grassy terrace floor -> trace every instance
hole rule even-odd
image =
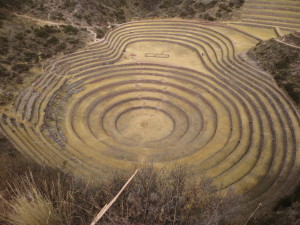
[[[273,1],[269,0],[260,1],[254,0],[246,0],[241,10],[241,21],[228,22],[234,26],[247,31],[259,28],[262,30],[258,32],[253,32],[261,38],[265,40],[273,30],[274,33],[275,27],[280,30],[280,34],[276,35],[281,36],[287,34],[293,31],[300,31],[300,4],[298,1],[290,0],[277,0]],[[264,36],[264,32],[266,32],[265,38]]]
[[[260,39],[276,35],[271,32],[264,33],[262,28],[256,28],[252,31],[218,23],[198,22],[175,19],[131,22],[121,25],[110,31],[101,42],[90,46],[87,50],[71,54],[59,59],[53,64],[48,66],[47,71],[38,78],[20,94],[10,112],[0,114],[0,126],[6,135],[18,149],[43,164],[67,169],[85,176],[100,176],[110,169],[124,170],[133,168],[142,162],[153,163],[156,168],[166,167],[170,168],[179,163],[187,167],[190,176],[197,179],[204,175],[213,179],[213,183],[220,192],[232,188],[244,196],[241,203],[252,208],[262,201],[266,205],[271,204],[283,195],[292,191],[299,174],[299,164],[300,118],[293,104],[274,82],[271,76],[251,64],[249,59],[241,57],[241,53],[256,45]]]

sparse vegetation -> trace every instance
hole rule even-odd
[[[255,59],[259,67],[273,75],[275,80],[289,95],[299,106],[300,102],[300,54],[299,49],[288,45],[300,46],[300,38],[294,34],[290,34],[278,39],[286,43],[279,42],[274,39],[259,42],[255,47],[248,52],[248,54],[251,58]],[[254,217],[249,223],[249,225],[258,225],[262,224],[267,225],[283,225],[298,224],[300,220],[300,189],[298,184],[298,187],[292,195],[282,197],[272,211],[268,211],[262,214],[258,218]]]
[[[29,78],[39,74],[32,72],[33,67],[40,68],[45,59],[48,59],[57,55],[70,53],[84,46],[88,39],[88,31],[80,30],[70,25],[66,26],[40,25],[31,20],[17,17],[8,11],[0,8],[0,14],[3,22],[0,31],[0,104],[2,106],[10,103],[18,89],[23,87],[21,85],[24,81],[24,77]]]
[[[111,172],[97,181],[89,182],[88,179],[83,180],[60,170],[41,166],[17,152],[5,138],[0,135],[0,140],[2,148],[0,154],[1,158],[0,171],[0,223],[4,225],[38,225],[42,224],[55,225],[83,225],[90,224],[100,209],[114,197],[130,176],[130,173],[123,173]],[[144,224],[186,224],[211,224],[218,225],[243,224],[248,218],[248,214],[242,214],[243,210],[237,204],[239,197],[230,192],[221,194],[216,194],[209,180],[195,181],[187,181],[184,167],[177,166],[170,173],[165,170],[158,171],[149,166],[141,169],[135,178],[113,206],[108,211],[101,220],[101,224],[135,225]],[[288,225],[297,224],[297,208],[299,204],[299,189],[292,196],[286,197],[280,201],[273,211],[265,211],[254,217],[249,221],[248,225]],[[288,212],[285,210],[292,205]]]
[[[9,3],[3,0],[0,2],[0,6],[26,14],[28,13],[45,19],[47,14],[52,19],[65,21],[69,23],[75,22],[75,24],[99,26],[105,27],[110,23],[122,23],[129,20],[133,17],[140,17],[142,18],[150,16],[166,17],[199,18],[205,19],[210,18],[210,20],[223,19],[229,19],[233,17],[244,2],[243,0],[151,0],[114,0],[110,1],[98,0],[88,0],[83,2],[78,0],[65,0],[53,2],[48,0],[44,1],[41,1],[37,4],[33,2],[29,1],[16,0]],[[204,16],[206,12],[208,15]]]
[[[69,34],[71,34],[76,35],[79,31],[77,28],[70,25],[63,25],[61,26],[63,29],[64,33]]]
[[[111,172],[97,182],[90,183],[86,180],[82,180],[71,175],[52,168],[42,167],[24,158],[12,149],[5,152],[10,154],[5,156],[1,151],[2,160],[7,162],[1,165],[1,171],[8,173],[1,175],[0,192],[2,200],[0,206],[0,223],[7,225],[39,225],[43,224],[54,225],[84,225],[89,224],[102,207],[112,199],[121,188],[129,177],[128,173],[121,173]],[[163,170],[158,171],[150,166],[141,169],[129,186],[101,220],[101,224],[117,224],[121,225],[156,224],[221,224],[228,225],[237,220],[245,220],[243,216],[236,217],[234,213],[238,213],[241,209],[232,205],[238,198],[231,193],[216,194],[209,181],[204,179],[198,182],[187,181],[185,169],[179,166],[170,172]],[[22,167],[13,168],[13,162],[22,165]]]
[[[273,39],[258,43],[253,49],[248,52],[249,56],[255,59],[260,67],[265,70],[271,73],[278,84],[280,86],[287,91],[287,92],[296,103],[300,105],[300,53],[299,49],[277,41]],[[288,43],[300,46],[300,38],[299,38],[293,34],[289,34],[281,39],[284,40]]]
[[[96,30],[97,38],[101,38],[104,37],[104,36],[107,31],[107,29],[105,28],[102,29],[98,28]]]
[[[227,19],[232,18],[235,13],[236,9],[237,9],[243,4],[238,1],[229,1],[225,0],[219,1],[180,0],[173,1],[166,0],[160,0],[152,2],[151,8],[143,2],[148,2],[146,1],[135,1],[135,4],[140,11],[136,14],[141,17],[149,16],[178,17],[187,18],[206,19],[210,18],[210,20],[223,19]],[[215,15],[218,14],[218,17]]]

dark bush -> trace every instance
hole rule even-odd
[[[229,6],[228,5],[227,3],[220,3],[219,6],[219,8],[223,10],[227,10]]]
[[[64,33],[69,34],[74,34],[74,35],[78,33],[79,31],[77,28],[71,25],[64,25],[62,26],[63,28]]]
[[[24,38],[24,33],[17,33],[15,36],[16,39],[19,40],[23,40]]]
[[[90,15],[84,15],[83,17],[89,25],[92,25],[92,20]]]
[[[163,1],[159,6],[159,8],[165,9],[168,8],[173,7],[177,5],[180,5],[181,4],[183,0],[163,0]]]
[[[198,2],[194,4],[194,8],[195,8],[199,11],[204,11],[205,6],[204,5],[202,2]]]
[[[51,37],[47,39],[47,43],[51,44],[55,44],[59,43],[59,41],[57,37],[53,36],[51,36]]]
[[[99,29],[101,28],[97,28],[96,30],[97,38],[101,38],[104,37],[104,36],[107,31],[107,29],[105,28]]]
[[[10,76],[10,74],[7,70],[7,69],[0,65],[0,77],[6,77]]]
[[[126,20],[125,16],[124,11],[123,9],[118,9],[115,14],[118,22],[125,22]]]
[[[57,52],[61,52],[65,50],[67,46],[66,45],[65,43],[61,43],[58,45],[57,46],[55,50]]]
[[[116,2],[116,6],[117,5],[120,7],[126,6],[127,4],[127,0],[117,0]]]
[[[24,53],[25,59],[25,61],[30,62],[31,61],[38,62],[39,58],[37,54],[33,52],[26,52]]]
[[[0,7],[0,21],[8,20],[10,16],[10,12],[4,9],[1,9]],[[1,1],[3,0],[0,0],[0,5],[1,3]]]
[[[20,63],[16,64],[12,66],[12,70],[13,70],[19,73],[25,72],[29,71],[29,66],[26,64],[25,64]]]
[[[51,52],[45,52],[41,54],[41,58],[44,59],[51,58],[53,53]]]
[[[181,11],[180,13],[180,17],[185,18],[189,15],[187,11]]]
[[[64,7],[71,10],[71,9],[75,9],[73,8],[75,7],[77,3],[73,1],[69,0],[65,0]]]
[[[293,83],[286,83],[284,86],[285,89],[292,98],[293,100],[299,104],[300,102],[300,88],[298,87],[299,86]]]
[[[8,43],[8,39],[5,37],[0,36],[0,45],[3,45]]]
[[[5,37],[0,36],[0,55],[6,55],[8,53],[9,49],[9,43],[7,38]]]
[[[36,8],[41,11],[45,11],[46,10],[42,4],[38,6],[40,7]]]
[[[139,5],[142,10],[151,11],[155,9],[162,1],[163,0],[141,0],[139,3]]]
[[[74,18],[75,17],[78,19],[82,19],[82,17],[81,13],[78,13],[74,14]]]
[[[212,15],[208,13],[205,13],[203,17],[203,19],[211,21],[213,21],[217,19]]]
[[[17,76],[14,78],[14,82],[18,84],[23,84],[23,78],[21,76]]]
[[[216,16],[220,18],[221,16],[222,18],[222,14],[219,10],[216,14]]]
[[[288,67],[291,61],[290,57],[288,56],[286,56],[284,57],[278,61],[275,65],[276,68],[279,69],[283,69]]]
[[[71,44],[76,45],[80,43],[80,40],[76,38],[70,38],[65,41],[69,42]]]
[[[9,0],[11,1],[4,0],[0,0],[0,6],[4,8],[11,9],[19,9],[23,6],[24,2],[23,0]]]
[[[49,37],[50,34],[60,32],[60,30],[54,26],[44,25],[46,26],[35,28],[34,27],[34,32],[36,36],[41,38],[45,38]]]
[[[34,32],[37,37],[43,38],[47,38],[49,35],[49,34],[46,30],[39,28],[35,29],[34,28]]]
[[[56,12],[50,16],[52,17],[51,18],[54,20],[64,20],[64,15],[60,12]]]

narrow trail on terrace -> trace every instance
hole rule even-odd
[[[285,45],[289,46],[293,48],[299,49],[300,51],[300,46],[298,46],[285,42],[287,41],[277,39],[273,39],[276,41]]]

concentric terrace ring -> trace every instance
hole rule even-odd
[[[192,178],[199,178],[204,175],[212,179],[218,191],[230,188],[243,194],[241,202],[249,207],[253,207],[262,202],[268,205],[281,196],[291,191],[299,177],[299,161],[300,121],[298,113],[293,104],[272,80],[271,76],[242,60],[237,53],[237,40],[254,45],[258,41],[253,36],[237,29],[214,23],[199,23],[180,20],[158,20],[127,23],[110,31],[101,42],[83,51],[65,56],[56,62],[29,87],[19,94],[11,114],[1,114],[0,126],[9,139],[22,151],[38,161],[52,166],[66,168],[87,176],[100,176],[108,170],[115,169],[127,170],[143,163],[152,163],[158,168],[165,167],[169,168],[179,163],[184,165]],[[146,57],[147,52],[166,47],[167,51],[151,53],[154,58]]]

